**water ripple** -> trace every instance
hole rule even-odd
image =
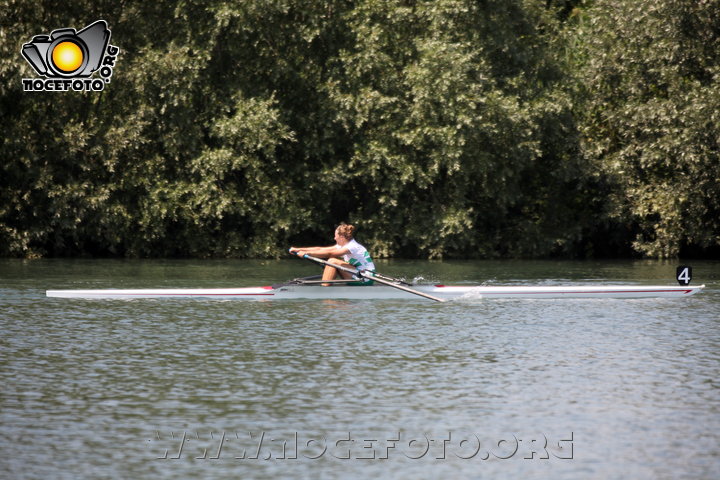
[[[194,276],[206,283],[229,276],[225,265],[175,262],[121,263],[102,261],[1,262],[0,412],[4,434],[1,440],[0,472],[4,478],[128,478],[233,476],[251,471],[254,478],[296,477],[313,478],[416,478],[459,477],[596,478],[712,478],[720,468],[719,445],[720,311],[720,273],[715,262],[695,267],[708,273],[708,291],[687,300],[561,300],[455,302],[443,305],[402,301],[244,302],[222,301],[91,301],[43,298],[44,287],[69,286],[77,276],[104,287],[96,268],[103,267],[125,284],[181,283]],[[478,262],[473,274],[466,265],[391,263],[399,275],[413,276],[413,266],[426,278],[482,282],[485,277],[534,283],[561,266],[570,281],[599,278],[598,269],[630,282],[641,276],[650,281],[663,264],[506,263]],[[326,458],[279,460],[278,455],[295,436],[328,440]],[[340,444],[354,455],[387,453],[388,439],[400,437],[389,460],[340,460]],[[558,441],[572,437],[575,457],[564,461]],[[255,263],[237,263],[238,277],[257,275]],[[177,451],[185,433],[187,453],[179,460],[157,459]],[[417,449],[429,437],[428,454],[415,460],[409,439]],[[482,444],[475,458],[461,459],[476,437]],[[268,435],[259,459],[249,459],[263,434]],[[227,456],[209,461],[222,437]],[[514,438],[519,440],[518,453],[501,459]],[[373,449],[362,449],[363,441],[377,437]],[[286,275],[289,266],[280,262],[275,275]],[[439,460],[440,446],[447,446],[447,456]],[[341,442],[350,434],[357,442]],[[548,448],[537,448],[544,437]]]

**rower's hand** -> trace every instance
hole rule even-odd
[[[291,247],[289,250],[289,251],[291,254],[295,254],[301,257],[306,253],[299,248],[295,247]]]

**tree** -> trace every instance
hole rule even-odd
[[[583,226],[581,173],[569,97],[562,87],[562,66],[552,52],[548,36],[558,27],[552,15],[532,2],[500,1],[469,2],[460,0],[417,2],[365,0],[349,13],[348,21],[353,38],[340,54],[343,70],[329,85],[353,151],[346,170],[347,193],[360,200],[348,216],[368,228],[372,243],[383,255],[404,254],[438,257],[449,256],[542,255],[571,250]]]
[[[0,20],[0,128],[0,255],[235,256],[278,256],[291,244],[325,240],[339,220],[353,221],[378,256],[469,257],[625,254],[631,246],[648,256],[670,256],[694,249],[708,251],[719,244],[718,71],[718,6],[710,0],[623,0],[588,2],[577,0],[327,0],[132,2],[77,2],[60,10],[53,2],[0,1],[5,14]],[[101,17],[108,21],[120,53],[111,83],[101,92],[22,92],[21,79],[34,75],[19,53],[23,42],[61,27],[80,28]]]
[[[637,233],[632,246],[640,253],[655,257],[672,257],[691,249],[707,250],[720,244],[720,160],[718,153],[720,142],[720,9],[716,1],[677,0],[671,1],[631,0],[597,2],[580,16],[574,34],[578,51],[574,52],[579,83],[585,87],[577,113],[583,133],[585,152],[597,172],[608,184],[607,216],[617,228],[627,225]]]

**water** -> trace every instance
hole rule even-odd
[[[712,479],[720,469],[720,262],[695,262],[695,283],[706,283],[707,290],[688,299],[588,300],[493,300],[437,304],[427,301],[295,301],[273,302],[201,300],[98,301],[44,298],[44,289],[128,287],[209,287],[262,285],[316,272],[313,266],[297,261],[212,261],[0,260],[0,420],[0,477],[12,479],[169,478],[552,478]],[[659,262],[433,262],[378,261],[382,273],[450,284],[673,283],[674,264]]]

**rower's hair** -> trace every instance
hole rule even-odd
[[[354,237],[354,233],[356,229],[353,225],[342,223],[337,228],[338,234],[343,237],[349,240],[353,238]]]

